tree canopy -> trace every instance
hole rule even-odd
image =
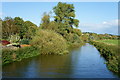
[[[56,16],[54,16],[56,22],[61,23],[63,23],[67,26],[71,26],[72,28],[74,24],[75,27],[78,27],[79,23],[79,20],[77,19],[75,19],[75,12],[73,4],[69,4],[60,2],[57,4],[58,5],[54,7],[53,10]]]
[[[35,32],[37,29],[37,25],[36,25],[29,21],[24,21],[22,18],[18,17],[13,18],[9,17],[4,17],[6,18],[2,20],[4,21],[0,20],[2,21],[2,38],[5,39],[9,39],[11,36],[16,35],[20,36],[20,39],[27,38],[29,38],[30,40],[31,36],[33,36]]]

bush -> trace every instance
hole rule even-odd
[[[66,52],[67,48],[66,40],[60,35],[54,32],[55,31],[45,30],[39,30],[35,33],[37,34],[32,38],[31,45],[38,47],[40,50],[41,54],[64,54],[62,53]]]
[[[29,40],[27,39],[22,39],[20,42],[20,44],[29,44]]]
[[[3,65],[16,61],[21,61],[22,59],[31,57],[36,56],[40,54],[40,52],[38,52],[38,48],[31,46],[32,47],[28,47],[17,49],[18,50],[10,49],[3,49],[2,52],[2,65]]]
[[[20,38],[20,37],[17,33],[16,35],[12,35],[9,37],[9,41],[12,43],[14,43],[19,42]]]
[[[68,33],[70,34],[68,34],[65,36],[64,36],[66,40],[70,43],[81,43],[82,42],[79,36],[76,34]]]

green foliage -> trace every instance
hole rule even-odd
[[[51,21],[48,25],[48,28],[47,29],[55,31],[57,31],[58,27],[58,25],[55,21]]]
[[[42,23],[44,23],[48,24],[50,21],[50,15],[46,13],[44,13],[44,15],[42,19]]]
[[[14,43],[19,42],[20,38],[18,34],[14,34],[16,35],[12,35],[9,37],[9,41],[12,43]]]
[[[42,29],[46,29],[56,31],[58,30],[58,26],[59,24],[54,21],[50,21],[50,15],[46,13],[45,13],[43,17],[42,16],[42,21],[40,25],[41,30]]]
[[[75,17],[74,8],[73,4],[68,4],[59,2],[58,5],[53,8],[53,10],[56,15],[55,17],[54,15],[55,20],[54,21],[50,21],[50,15],[45,13],[42,19],[42,21],[41,26],[40,24],[41,29],[46,29],[54,31],[63,36],[68,42],[69,43],[79,43],[83,41],[80,39],[81,34],[82,36],[81,30],[77,29],[75,29],[74,30],[73,25],[77,27],[79,23],[80,22],[76,19],[74,19]]]
[[[64,37],[68,42],[69,43],[81,43],[82,42],[80,38],[77,34],[73,34],[72,33],[68,34]]]
[[[19,33],[19,27],[16,26],[14,22],[15,22],[14,19],[13,19],[10,17],[5,17],[4,21],[2,21],[2,38],[4,39],[8,39],[8,37],[17,33]]]
[[[50,15],[46,13],[44,13],[44,14],[41,20],[43,21],[41,22],[40,27],[43,29],[48,29],[49,27],[48,26],[50,22]]]
[[[2,52],[2,65],[3,65],[16,61],[21,61],[22,59],[31,57],[39,55],[40,53],[38,49],[39,48],[34,47],[30,46],[32,47],[28,47],[17,49],[18,50],[8,49],[3,49]]]
[[[14,23],[17,27],[19,31],[19,35],[22,40],[24,34],[25,34],[24,22],[22,18],[18,17],[15,17],[14,19]]]
[[[79,29],[73,29],[73,33],[78,34],[76,35],[81,36],[82,34],[81,30]]]
[[[0,17],[0,41],[2,38],[2,19]]]
[[[120,53],[119,52],[120,48],[120,47],[119,47],[116,45],[111,45],[98,41],[91,41],[90,43],[94,45],[100,52],[102,56],[104,56],[107,61],[108,69],[109,69],[114,72],[117,72],[118,74],[119,70],[118,66],[120,66],[118,61],[120,61],[120,57],[119,59]]]
[[[30,40],[28,39],[22,39],[20,42],[20,44],[29,44]]]
[[[75,17],[75,12],[73,4],[69,4],[60,2],[57,4],[58,5],[54,7],[53,10],[56,16],[54,16],[56,22],[60,23],[64,23],[64,25],[66,25],[68,27],[72,27],[74,25],[76,27],[78,27],[79,21],[80,20],[74,19]]]
[[[81,38],[84,42],[88,42],[89,38],[90,37],[86,34],[85,34],[81,36]]]
[[[40,27],[43,29],[46,29],[56,31],[58,30],[58,23],[54,22],[56,21],[52,21],[50,22],[46,24],[47,23],[42,23]]]
[[[97,41],[103,42],[108,44],[119,45],[120,45],[120,44],[117,43],[120,43],[120,40],[99,40]]]
[[[12,37],[10,36],[13,36],[18,35],[20,38],[21,39],[25,38],[30,39],[32,38],[30,37],[35,35],[35,33],[36,29],[37,31],[37,26],[31,22],[29,21],[25,21],[25,23],[23,19],[19,17],[15,17],[14,19],[10,17],[6,17],[2,22],[2,38],[4,39],[8,39]]]
[[[114,35],[105,33],[106,34],[100,34],[88,32],[85,32],[82,34],[87,35],[88,35],[88,40],[99,40],[110,39],[114,40],[112,39],[116,40],[119,40],[119,36],[118,35]]]
[[[63,52],[67,50],[67,46],[66,41],[62,36],[58,34],[53,31],[47,30],[38,30],[36,33],[36,34],[33,38],[31,42],[31,45],[38,47],[40,50],[41,54],[63,54]]]
[[[38,28],[37,25],[36,25],[33,23],[29,21],[25,21],[24,23],[25,33],[23,37],[27,39],[32,39],[32,36],[35,36],[35,33]]]
[[[9,63],[13,61],[12,58],[11,54],[12,55],[13,52],[14,54],[13,50],[11,50],[5,49],[7,50],[2,50],[2,63],[3,65]]]

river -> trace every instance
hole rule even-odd
[[[104,58],[102,56],[101,57],[99,52],[94,46],[87,43],[81,47],[77,48],[71,50],[69,54],[63,55],[42,55],[27,59],[25,59],[19,62],[15,62],[7,65],[3,67],[3,78],[12,78],[10,77],[19,78],[117,78],[118,76],[114,74],[110,71],[107,69],[106,64],[103,64],[106,62]]]

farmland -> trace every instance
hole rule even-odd
[[[109,44],[114,45],[120,45],[119,42],[120,44],[120,40],[98,40],[98,41]]]

